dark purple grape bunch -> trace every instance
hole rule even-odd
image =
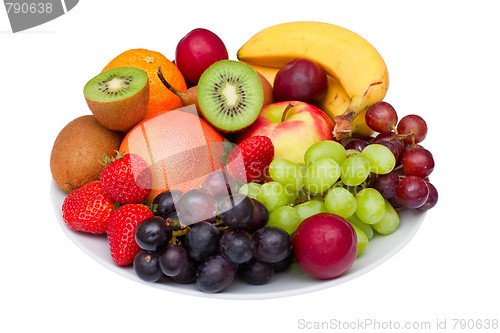
[[[280,228],[266,227],[270,213],[262,203],[243,194],[237,193],[238,185],[227,173],[216,171],[207,176],[201,188],[183,192],[176,190],[161,192],[154,200],[158,215],[140,223],[136,232],[136,242],[142,250],[135,258],[134,269],[138,277],[149,282],[156,282],[164,278],[179,283],[196,283],[200,290],[210,293],[219,292],[229,287],[236,276],[240,275],[243,280],[251,284],[266,284],[275,273],[285,271],[293,261],[292,243],[289,234]]]
[[[424,211],[431,209],[436,205],[438,198],[437,190],[429,180],[429,176],[432,172],[435,164],[432,153],[420,145],[427,135],[428,128],[424,119],[414,114],[407,115],[398,121],[398,116],[393,106],[384,101],[373,104],[366,110],[365,121],[369,128],[378,133],[374,138],[352,140],[345,145],[346,149],[354,149],[362,151],[368,144],[381,144],[388,148],[394,155],[396,162],[394,170],[387,174],[381,175],[370,175],[370,186],[376,189],[396,208],[412,208]]]

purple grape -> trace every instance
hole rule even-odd
[[[219,253],[208,258],[202,263],[200,265],[197,270],[197,276],[196,283],[200,290],[209,293],[214,293],[222,291],[231,284],[237,271],[237,264],[233,263],[225,258]]]
[[[257,260],[270,263],[278,262],[286,258],[292,250],[292,242],[288,233],[282,229],[277,227],[264,227],[255,232],[252,237],[252,251],[253,255]]]
[[[368,142],[362,139],[354,139],[346,143],[345,147],[344,147],[346,150],[351,149],[357,150],[361,152],[364,148],[368,146],[369,144]]]
[[[155,252],[151,252],[142,250],[135,257],[133,263],[133,268],[137,276],[142,280],[149,282],[155,282],[159,280],[163,275],[159,265],[159,254]]]
[[[174,276],[172,276],[169,278],[175,282],[183,284],[190,284],[195,282],[196,280],[196,274],[198,267],[198,266],[197,262],[189,257],[187,257],[187,260],[180,273]]]
[[[398,186],[397,191],[397,197],[402,204],[409,208],[416,208],[420,207],[426,203],[429,194],[429,190],[427,186],[425,181],[418,177],[414,176],[407,176],[401,180]]]
[[[284,259],[273,263],[275,273],[278,273],[286,271],[292,264],[294,261],[294,255],[292,250],[291,253]]]
[[[398,196],[394,196],[394,197],[387,199],[391,205],[392,205],[394,209],[398,211],[402,211],[406,209],[408,207],[406,207],[401,203],[397,197]]]
[[[254,204],[254,215],[252,221],[243,229],[246,231],[252,234],[253,233],[257,230],[265,226],[267,223],[269,219],[269,212],[267,208],[259,201],[256,199],[251,198]]]
[[[397,114],[393,106],[386,102],[381,101],[374,104],[369,107],[366,112],[365,119],[367,125],[373,130],[380,133],[386,133],[391,132],[396,125],[398,120]]]
[[[427,150],[423,148],[414,148],[404,153],[402,157],[401,162],[405,174],[415,176],[422,178],[429,176],[432,172],[434,168],[434,160],[432,154]]]
[[[268,283],[274,274],[274,267],[272,263],[268,263],[255,260],[256,259],[251,259],[250,261],[240,265],[238,271],[241,277],[247,282],[251,284],[258,285],[262,285]]]
[[[381,133],[376,136],[373,140],[372,143],[380,143],[380,141],[388,141],[392,143],[398,151],[400,157],[404,152],[405,144],[400,140],[397,138],[396,134],[392,132],[387,132],[389,133]]]
[[[397,172],[392,171],[387,174],[375,175],[377,174],[372,174],[372,178],[370,179],[370,183],[371,187],[375,188],[385,199],[389,199],[396,196],[397,188],[400,181]]]
[[[211,223],[203,221],[192,225],[190,230],[186,233],[185,243],[188,256],[197,261],[202,261],[209,257],[217,252],[221,235],[220,230]]]
[[[223,256],[230,261],[238,264],[243,263],[251,259],[252,255],[252,238],[250,234],[245,231],[236,229],[237,230],[227,229],[223,234],[220,240],[220,251]]]
[[[427,125],[424,119],[417,115],[407,115],[400,120],[397,126],[398,135],[404,136],[403,140],[406,144],[417,143],[422,142],[425,138],[428,130]]]
[[[179,199],[183,192],[179,190],[169,190],[162,192],[155,197],[152,204],[157,205],[156,210],[156,215],[166,218],[170,214],[176,212],[176,207]]]
[[[154,216],[156,217],[149,218],[143,221],[137,226],[135,234],[135,240],[141,249],[149,251],[158,251],[166,247],[170,241],[172,236],[172,229],[166,222],[164,218],[159,216]]]
[[[162,271],[166,276],[175,276],[181,273],[187,263],[188,259],[186,251],[183,247],[177,244],[169,244],[160,254],[159,264]]]
[[[425,203],[421,206],[418,209],[422,211],[426,211],[432,208],[437,204],[438,198],[438,194],[437,190],[434,185],[433,186],[430,182],[426,182],[427,185],[429,190],[429,195]]]
[[[217,199],[227,197],[227,196],[237,192],[237,185],[235,180],[230,175],[223,171],[216,171],[209,174],[205,179],[201,187],[204,190],[210,194]]]
[[[252,200],[247,196],[243,194],[235,194],[227,197],[221,202],[220,207],[220,215],[222,220],[226,226],[233,229],[240,228],[244,228],[248,226],[252,221],[254,214],[254,204]]]
[[[179,217],[180,217],[183,223],[188,225],[202,221],[214,219],[217,214],[217,202],[215,198],[203,190],[195,189],[186,192],[180,197],[177,205]]]

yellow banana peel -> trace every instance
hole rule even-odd
[[[345,96],[329,87],[328,96],[322,106],[323,110],[335,120],[334,136],[340,139],[350,136],[353,120],[371,105],[383,100],[388,89],[389,81],[387,68],[385,62],[375,48],[358,34],[344,28],[329,23],[313,22],[290,22],[269,27],[259,32],[248,40],[237,52],[238,59],[254,66],[280,68],[294,58],[307,58],[320,64],[330,77],[329,84],[335,79],[343,89]],[[342,105],[349,102],[343,112],[338,113]]]

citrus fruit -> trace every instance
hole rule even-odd
[[[158,52],[145,49],[132,49],[124,52],[113,59],[103,70],[104,71],[112,68],[121,67],[135,67],[144,70],[148,76],[150,92],[149,101],[146,118],[163,111],[176,109],[182,107],[180,98],[168,90],[162,83],[158,77],[158,66],[160,66],[164,77],[173,87],[180,91],[185,91],[187,88],[184,78],[179,70],[174,63]]]
[[[216,170],[221,170],[223,166],[220,157],[223,153],[224,137],[203,119],[192,113],[181,110],[163,111],[144,120],[134,127],[126,136],[122,142],[120,152],[139,154],[150,167],[153,177],[152,190],[146,201],[150,204],[158,194],[166,190],[177,189],[184,192],[196,188],[200,188],[207,175]]]

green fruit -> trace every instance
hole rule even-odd
[[[90,109],[98,121],[105,127],[112,130],[121,131],[127,131],[144,119],[147,110],[149,98],[149,83],[147,73],[141,69],[130,67],[117,67],[105,71],[88,81],[84,88],[84,96]]]
[[[241,130],[247,127],[254,122],[257,118],[263,105],[264,97],[262,85],[259,77],[256,71],[248,65],[241,62],[230,60],[221,60],[211,65],[202,75],[199,80],[197,88],[197,98],[202,113],[206,120],[218,129],[224,132],[232,132]]]

